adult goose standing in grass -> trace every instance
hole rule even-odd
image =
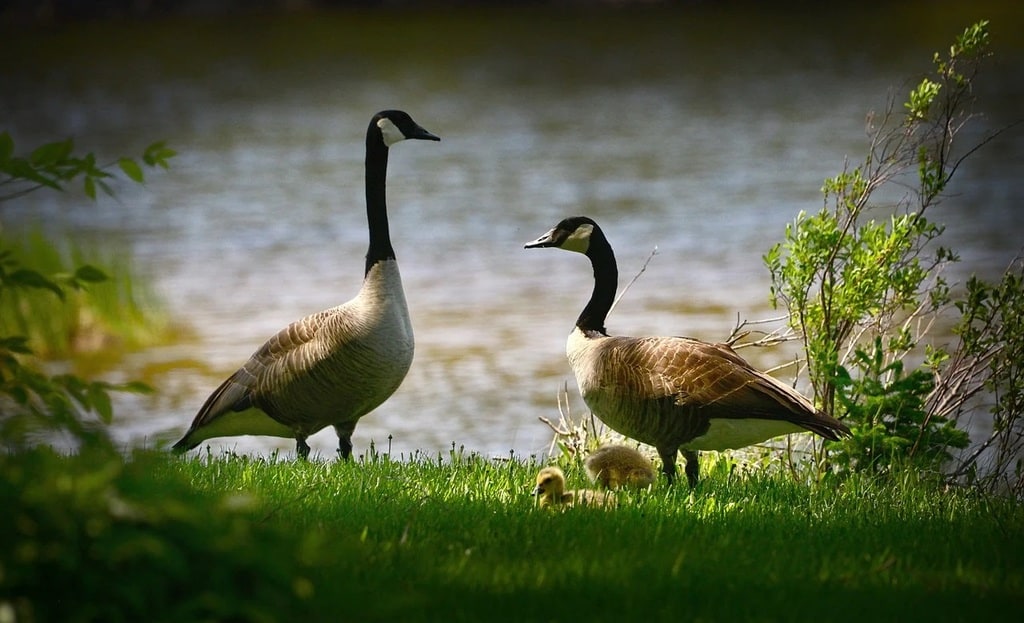
[[[849,429],[838,420],[818,412],[806,398],[783,383],[753,368],[726,344],[712,344],[685,337],[644,337],[609,336],[604,325],[617,289],[617,266],[613,250],[597,222],[585,216],[566,218],[547,233],[524,246],[529,249],[553,247],[582,253],[590,259],[594,274],[594,289],[567,341],[566,353],[585,402],[595,415],[618,433],[656,447],[669,483],[674,482],[677,451],[682,450],[686,461],[685,473],[691,486],[697,485],[699,471],[697,451],[741,448],[792,432],[811,431],[827,439],[837,440],[840,434],[849,434]]]
[[[396,258],[389,235],[385,186],[389,147],[404,139],[441,140],[418,124],[404,111],[386,110],[372,116],[366,135],[365,180],[369,243],[362,286],[357,296],[344,304],[311,315],[292,323],[271,338],[211,394],[198,412],[185,436],[172,447],[179,452],[190,450],[209,438],[240,435],[264,435],[295,438],[298,457],[309,457],[308,437],[331,424],[339,437],[339,456],[349,458],[352,448],[351,436],[359,419],[385,401],[401,384],[413,360],[414,339]]]

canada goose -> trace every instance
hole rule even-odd
[[[625,445],[617,444],[610,444],[599,448],[585,458],[584,466],[590,479],[608,489],[614,489],[625,486],[641,489],[651,485],[655,479],[655,473],[650,461],[636,449]]]
[[[538,497],[538,503],[541,508],[549,507],[566,507],[576,505],[599,506],[615,506],[614,493],[589,490],[583,490],[565,491],[565,475],[559,467],[551,466],[542,469],[537,475],[535,488],[532,494]]]
[[[617,289],[617,267],[613,251],[601,228],[590,218],[579,216],[566,219],[539,238],[525,245],[525,249],[555,247],[584,254],[590,258],[594,274],[594,289],[567,341],[566,352],[584,400],[595,415],[619,433],[655,447],[663,461],[663,471],[671,484],[675,478],[676,453],[682,448],[686,462],[685,472],[691,487],[697,484],[699,471],[697,451],[740,448],[781,435],[808,430],[833,441],[850,432],[840,421],[818,412],[808,400],[793,389],[752,367],[727,345],[707,343],[687,337],[641,337],[609,336],[604,325]]]
[[[366,133],[365,182],[369,243],[362,286],[357,296],[344,304],[311,315],[294,322],[271,338],[209,396],[198,412],[186,434],[172,448],[182,453],[213,437],[242,435],[265,435],[295,438],[297,456],[307,458],[310,450],[306,438],[331,424],[339,437],[339,456],[349,458],[352,448],[351,436],[359,418],[376,408],[399,387],[413,360],[414,339],[396,258],[389,234],[385,195],[385,183],[389,147],[404,139],[441,140],[417,124],[405,111],[386,110],[373,115]]]

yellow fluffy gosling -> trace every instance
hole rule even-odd
[[[641,489],[646,488],[655,481],[655,471],[650,461],[636,449],[626,445],[614,444],[600,447],[584,460],[584,466],[591,481],[608,489],[616,489],[622,487]]]
[[[614,493],[589,490],[579,490],[565,491],[565,475],[559,467],[544,467],[539,473],[536,479],[536,486],[532,494],[538,497],[540,507],[565,507],[577,505],[598,506],[615,506]]]

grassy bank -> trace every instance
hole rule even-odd
[[[253,620],[257,621],[320,620],[662,620],[1004,620],[1024,600],[1024,507],[1007,499],[979,497],[963,490],[939,491],[907,477],[888,484],[857,479],[808,486],[781,475],[730,474],[727,468],[712,468],[696,493],[658,483],[652,491],[625,498],[618,510],[572,509],[562,513],[539,511],[528,494],[537,466],[517,461],[495,461],[458,455],[347,463],[227,457],[183,460],[143,453],[126,462],[86,451],[73,459],[37,450],[4,458],[3,505],[2,546],[2,603],[26,620]],[[569,465],[570,487],[584,484],[581,472]]]

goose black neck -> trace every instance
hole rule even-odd
[[[367,274],[373,265],[380,261],[396,258],[390,239],[386,202],[386,176],[389,148],[384,144],[380,129],[372,122],[367,132],[365,171],[366,202],[369,236],[369,246],[366,257],[365,270]]]
[[[617,287],[617,265],[613,251],[600,229],[595,228],[591,235],[589,246],[586,255],[590,258],[594,274],[594,288],[590,299],[577,319],[576,326],[585,334],[597,333],[606,336],[605,321],[613,303]]]

